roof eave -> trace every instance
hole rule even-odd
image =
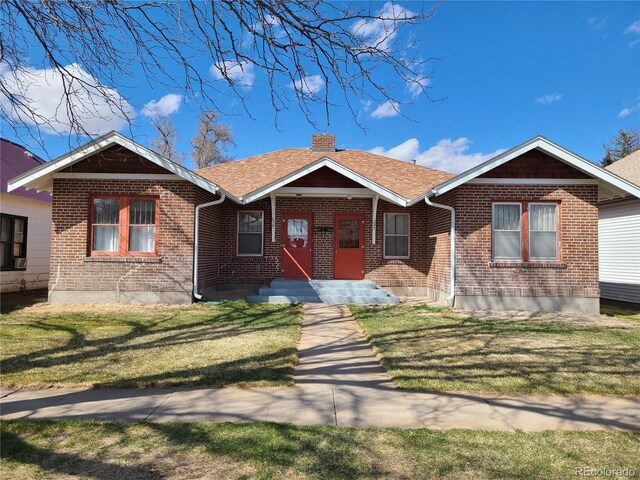
[[[170,172],[195,185],[205,190],[215,194],[223,192],[230,198],[238,203],[241,203],[239,199],[220,188],[219,186],[203,177],[163,157],[132,140],[125,137],[117,132],[112,131],[51,161],[26,172],[10,180],[7,186],[9,192],[18,188],[47,190],[51,183],[51,175],[88,157],[115,145],[121,146],[164,168]]]

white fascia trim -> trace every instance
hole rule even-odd
[[[475,178],[468,181],[469,184],[481,184],[504,185],[597,185],[600,181],[597,179],[560,179],[538,178]]]
[[[302,168],[278,180],[241,198],[243,203],[250,203],[270,195],[270,193],[281,188],[298,179],[323,167],[327,167],[348,178],[379,195],[386,200],[403,207],[407,206],[407,199],[406,199],[341,165],[327,157],[323,157],[317,161]]]
[[[311,187],[283,187],[272,192],[272,195],[281,196],[293,196],[316,197],[346,197],[371,198],[378,194],[366,188],[333,188]]]
[[[71,179],[97,179],[120,180],[183,180],[183,178],[174,174],[152,174],[130,173],[80,173],[82,172],[74,173],[68,173],[54,173],[52,178]]]
[[[498,155],[479,165],[464,172],[453,178],[438,185],[422,196],[441,195],[527,152],[536,148],[563,162],[568,164],[592,177],[612,185],[623,192],[628,193],[640,198],[640,188],[610,172],[567,150],[541,136],[537,136],[526,142]]]
[[[29,188],[34,188],[30,185],[35,184],[38,179],[42,182],[43,178],[82,160],[87,157],[115,145],[119,145],[162,167],[183,179],[188,181],[211,193],[217,193],[222,190],[217,185],[187,169],[165,158],[116,132],[113,131],[109,133],[51,161],[33,169],[13,179],[8,182],[8,192],[20,187]],[[240,203],[238,199],[225,192],[226,196]]]

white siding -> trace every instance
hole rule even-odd
[[[640,200],[634,200],[599,206],[599,270],[601,297],[615,300],[640,303]]]
[[[47,288],[49,276],[50,250],[51,240],[51,204],[18,196],[2,193],[0,197],[0,209],[2,213],[24,216],[28,218],[27,229],[27,269],[23,271],[6,271],[0,272],[0,284],[1,292],[19,291],[23,288],[30,289]]]

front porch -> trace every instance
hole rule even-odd
[[[261,287],[256,295],[249,295],[246,299],[250,302],[286,303],[316,303],[339,304],[395,304],[400,303],[400,299],[371,281],[365,280],[322,280],[288,279],[279,278],[272,281],[268,287]]]

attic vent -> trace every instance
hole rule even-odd
[[[335,134],[312,134],[312,143],[311,148],[313,151],[326,152],[336,152],[336,145]]]
[[[26,156],[33,158],[34,156],[35,155],[30,152],[31,151],[25,150],[24,153]]]

